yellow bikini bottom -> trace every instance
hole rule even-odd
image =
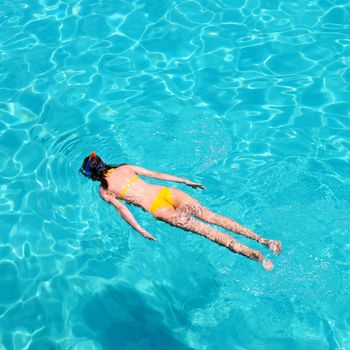
[[[157,196],[153,202],[149,210],[150,213],[152,214],[158,209],[165,207],[173,207],[174,203],[173,204],[173,199],[170,192],[169,188],[163,187],[161,187],[163,188],[159,191]]]

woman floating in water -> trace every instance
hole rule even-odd
[[[261,237],[252,231],[229,218],[214,213],[187,194],[177,189],[150,184],[141,179],[139,175],[156,179],[183,183],[193,188],[206,189],[202,185],[189,180],[166,174],[159,173],[139,167],[125,164],[117,165],[106,165],[101,158],[93,151],[90,156],[86,157],[80,170],[83,175],[95,181],[100,181],[101,185],[99,191],[100,196],[108,203],[112,204],[123,218],[137,231],[143,236],[151,240],[157,240],[153,236],[139,225],[127,207],[117,199],[121,199],[138,206],[148,211],[157,219],[185,230],[194,232],[207,238],[237,253],[262,263],[265,269],[270,270],[274,267],[272,261],[265,259],[260,251],[254,250],[238,242],[229,235],[214,228],[204,222],[217,225],[263,244],[277,254],[281,252],[281,242],[274,240],[269,240]]]

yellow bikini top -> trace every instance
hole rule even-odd
[[[139,178],[136,174],[127,184],[122,191],[118,198],[123,199],[124,196],[129,189],[132,184]]]
[[[121,193],[118,197],[119,199],[123,199],[124,195],[126,194],[130,187],[139,177],[136,174],[126,185],[123,189]],[[104,176],[106,177],[116,168],[111,168],[113,169],[109,169]]]
[[[104,175],[104,177],[106,177],[116,169],[114,168],[112,168],[108,170],[107,171]]]

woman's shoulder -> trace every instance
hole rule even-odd
[[[112,173],[116,175],[114,176],[130,176],[134,174],[135,172],[132,165],[128,164],[119,164],[121,165],[111,167],[107,172],[107,176],[112,174]]]

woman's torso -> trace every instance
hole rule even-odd
[[[113,193],[118,199],[122,199],[126,201],[141,207],[148,211],[162,186],[150,184],[144,181],[140,177],[135,178],[136,174],[129,165],[123,165],[119,167],[109,171],[106,177],[108,184],[108,191]]]

